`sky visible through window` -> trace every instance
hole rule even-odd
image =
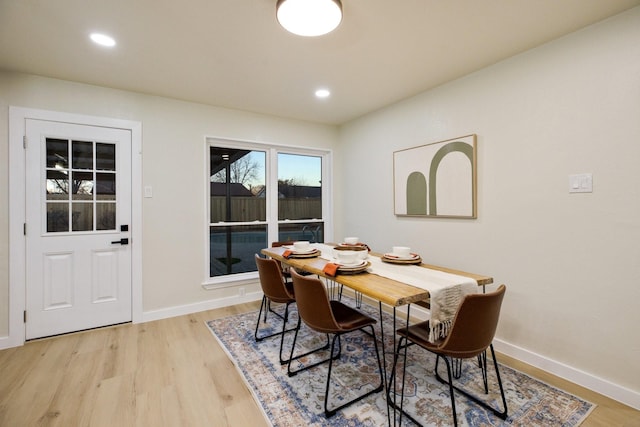
[[[317,156],[311,156],[279,153],[278,156],[278,180],[291,180],[297,185],[316,187],[321,187],[321,157]],[[264,177],[264,152],[251,152],[249,155],[251,161],[260,165],[260,170],[258,176]],[[265,183],[257,182],[251,182],[251,186],[262,185]]]

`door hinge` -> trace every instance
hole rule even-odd
[[[23,316],[24,323],[27,323],[27,311],[25,310],[24,309]]]
[[[26,149],[27,145],[27,137],[25,134],[23,137],[23,148]]]
[[[27,234],[27,224],[25,223],[23,223],[23,233],[25,237]]]

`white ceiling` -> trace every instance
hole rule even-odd
[[[469,73],[640,4],[640,0],[343,0],[344,18],[337,30],[325,36],[308,38],[288,34],[275,20],[275,0],[0,0],[0,69],[11,70],[242,110],[329,124],[340,124]],[[118,45],[111,49],[96,47],[87,37],[93,31],[107,32],[116,38]],[[317,87],[327,87],[333,92],[330,98],[318,101],[313,94]]]

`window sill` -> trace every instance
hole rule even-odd
[[[257,272],[253,272],[251,273],[239,274],[234,277],[214,278],[209,278],[202,283],[202,287],[206,290],[216,290],[228,288],[232,288],[242,286],[255,284],[259,282]]]

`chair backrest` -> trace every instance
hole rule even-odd
[[[281,247],[286,245],[289,246],[293,245],[294,242],[292,241],[274,241],[273,243],[272,241],[271,247]],[[279,261],[277,261],[277,263],[280,269],[284,271],[288,271],[288,269],[283,269],[282,263]]]
[[[282,303],[288,302],[294,299],[294,296],[287,289],[285,285],[280,267],[277,261],[273,259],[268,259],[262,258],[257,254],[255,254],[255,259],[258,270],[261,286],[264,294],[272,301]]]
[[[293,245],[294,242],[292,241],[274,241],[273,243],[272,241],[271,247],[279,247],[287,245]]]
[[[296,304],[298,308],[299,315],[306,325],[319,332],[326,333],[332,333],[339,332],[341,329],[334,316],[325,286],[319,279],[309,276],[303,276],[292,270],[291,274],[293,281],[294,292],[296,296]]]
[[[501,306],[506,289],[506,285],[500,285],[495,292],[483,294],[472,294],[465,296],[455,316],[451,330],[440,346],[438,346],[438,351],[451,357],[464,358],[475,357],[489,347],[493,340],[498,323]]]

